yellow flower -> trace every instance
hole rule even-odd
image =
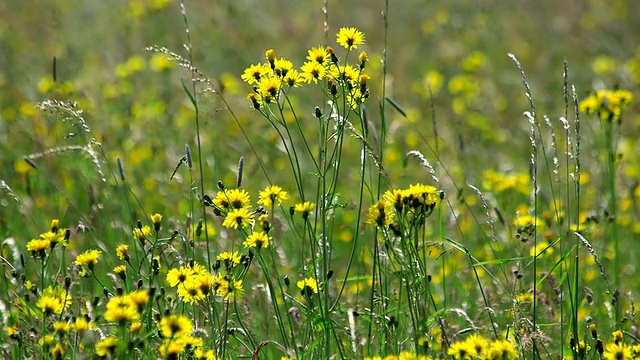
[[[628,345],[621,343],[610,343],[605,346],[604,358],[607,360],[623,360],[632,359],[632,353],[631,349]]]
[[[299,203],[295,205],[294,206],[294,211],[299,212],[302,214],[303,219],[307,220],[311,212],[315,207],[315,203],[312,203],[307,201],[303,203]]]
[[[518,358],[518,353],[512,343],[507,340],[497,340],[490,343],[489,348],[487,352],[487,360],[510,360]]]
[[[241,261],[241,257],[237,251],[233,252],[225,252],[221,253],[217,256],[217,260],[221,261],[225,266],[225,268],[230,269],[238,265],[239,265],[240,261]]]
[[[193,331],[192,325],[190,320],[186,317],[181,315],[170,315],[163,318],[160,323],[160,328],[164,337],[170,339],[179,338],[186,335],[190,335]]]
[[[261,79],[263,77],[272,72],[272,71],[268,64],[255,64],[257,65],[252,65],[245,70],[241,77],[243,81],[250,85],[257,84]]]
[[[138,290],[131,292],[128,296],[131,301],[136,305],[138,312],[143,312],[141,311],[145,308],[144,307],[148,302],[150,298],[146,290]]]
[[[162,344],[159,349],[161,355],[169,359],[177,359],[179,355],[183,353],[185,349],[185,344],[180,341],[170,339],[166,339]],[[180,340],[180,338],[177,339]]]
[[[103,357],[114,354],[117,345],[117,341],[115,337],[113,336],[108,336],[102,340],[97,343],[96,344],[96,355]]]
[[[336,42],[340,45],[349,50],[356,49],[357,45],[364,44],[365,40],[365,35],[354,27],[344,27],[339,30],[336,36]]]
[[[195,281],[191,282],[185,283],[178,285],[178,293],[184,302],[189,303],[194,303],[205,299],[205,296],[200,289]]]
[[[232,280],[228,282],[228,285],[226,289],[226,293],[225,294],[221,294],[225,300],[229,300],[232,299],[236,300],[241,299],[244,293],[243,282],[244,281],[240,280],[232,279]]]
[[[316,281],[314,277],[308,277],[304,279],[297,282],[297,287],[302,290],[303,296],[306,292],[307,295],[311,295],[311,292],[317,294],[318,292],[318,286]],[[305,289],[310,289],[308,290]]]
[[[75,264],[81,266],[86,265],[90,268],[88,269],[93,269],[93,266],[97,264],[99,258],[102,253],[101,251],[93,249],[94,250],[88,250],[81,254],[80,254],[76,257]]]
[[[278,77],[263,77],[258,84],[258,90],[265,103],[270,103],[274,100],[278,100],[280,90],[282,83],[281,79]]]
[[[75,331],[79,333],[82,333],[94,327],[94,325],[83,316],[81,316],[77,318],[76,319],[72,326]]]
[[[63,311],[64,307],[64,303],[57,297],[44,295],[37,301],[36,306],[41,309],[46,316],[53,314],[59,314]]]
[[[268,62],[272,64],[275,62],[276,56],[275,50],[271,49],[269,49],[265,52],[265,56]]]
[[[369,208],[366,222],[377,226],[383,228],[391,224],[395,215],[394,209],[392,204],[387,201],[383,200],[379,200]]]
[[[206,272],[208,273],[202,274],[197,276],[194,282],[196,286],[205,297],[211,293],[212,291],[213,282],[214,278],[213,274]]]
[[[160,229],[161,222],[163,218],[162,214],[156,213],[152,215],[151,214],[150,218],[154,226],[155,231],[158,232]]]
[[[629,91],[623,90],[599,90],[580,102],[579,107],[580,111],[588,114],[591,113],[597,113],[601,121],[619,121],[623,110],[629,102],[633,101],[633,96]]]
[[[231,189],[218,192],[214,198],[213,203],[219,208],[228,210],[233,209],[238,209],[249,208],[251,204],[250,196],[246,190],[242,189]]]
[[[358,59],[360,63],[360,65],[359,66],[361,70],[364,69],[364,68],[366,64],[369,60],[366,52],[364,51],[363,51],[359,54]]]
[[[118,258],[119,259],[123,261],[127,261],[129,260],[129,256],[128,252],[129,246],[127,245],[121,244],[123,245],[119,245],[116,249],[116,254]]]
[[[281,58],[274,61],[274,69],[275,75],[279,76],[280,77],[285,77],[289,72],[289,71],[293,70],[293,63],[287,59]]]
[[[322,46],[317,47],[313,47],[308,50],[307,60],[312,63],[316,63],[317,64],[322,65],[322,68],[329,63],[329,55],[326,48]]]
[[[150,227],[145,225],[141,228],[135,227],[133,230],[133,234],[135,238],[142,242],[143,241],[147,238],[147,236],[151,235],[151,229]]]
[[[57,343],[50,351],[51,358],[55,360],[60,359],[62,359],[65,353],[65,351],[63,347],[60,343]]]
[[[53,327],[54,331],[59,335],[57,336],[63,336],[70,330],[71,326],[67,321],[58,321],[54,322]]]
[[[175,287],[188,281],[192,281],[195,274],[192,268],[190,267],[181,266],[180,268],[175,268],[170,270],[167,274],[167,281],[171,287]]]
[[[114,268],[113,271],[118,277],[122,279],[126,278],[126,265],[119,265]]]
[[[269,238],[267,234],[263,232],[254,232],[250,234],[244,242],[243,245],[248,248],[255,248],[259,249],[268,247],[269,243]]]
[[[236,229],[251,226],[253,222],[253,218],[249,210],[245,208],[239,209],[233,209],[229,211],[223,222],[222,226],[228,228],[232,228]]]
[[[475,357],[481,358],[484,354],[487,349],[489,344],[487,340],[481,336],[477,334],[471,334],[465,341],[465,342],[470,350],[470,353]]]
[[[270,209],[276,205],[279,206],[286,200],[289,198],[289,194],[280,187],[275,185],[267,187],[259,193],[259,199],[257,203],[264,206],[265,208]]]
[[[107,303],[107,310],[104,314],[104,318],[108,321],[117,323],[118,325],[122,326],[128,321],[133,321],[139,318],[138,308],[135,302],[128,296],[124,295],[120,295],[113,298]]]
[[[314,61],[310,61],[304,63],[301,68],[303,78],[305,82],[309,83],[317,83],[323,79],[324,79],[326,72],[325,66]]]
[[[289,87],[297,87],[301,86],[301,83],[305,80],[301,74],[295,69],[290,69],[284,77],[283,80]]]
[[[447,351],[447,355],[452,355],[456,359],[471,359],[471,352],[474,350],[464,341],[459,341],[452,344]]]
[[[50,247],[51,243],[48,239],[33,239],[27,243],[26,247],[28,251],[31,251],[33,258],[44,258],[46,255],[45,251]]]

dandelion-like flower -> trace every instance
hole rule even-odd
[[[246,190],[242,189],[229,189],[217,193],[213,201],[216,206],[222,209],[236,209],[249,208],[251,205],[250,195]]]
[[[104,315],[105,320],[116,323],[121,326],[124,326],[127,322],[139,319],[138,306],[129,295],[121,295],[113,298],[107,303],[107,309]]]
[[[254,232],[247,237],[247,238],[243,243],[244,246],[248,248],[254,248],[259,249],[268,247],[269,243],[269,239],[268,235],[264,232]]]
[[[311,295],[312,293],[317,294],[318,292],[318,287],[317,282],[314,277],[308,277],[304,279],[297,282],[297,287],[301,290],[303,294]]]
[[[45,316],[45,317],[54,314],[59,314],[63,311],[64,307],[64,303],[58,298],[53,296],[44,295],[37,301],[36,306],[42,310]]]
[[[280,187],[276,185],[272,185],[267,187],[259,193],[259,199],[257,203],[264,206],[265,208],[270,209],[276,205],[279,206],[286,200],[289,198],[289,194]]]
[[[304,63],[301,68],[303,78],[305,82],[309,83],[317,83],[323,79],[324,79],[326,72],[325,66],[317,62],[310,61]]]
[[[93,266],[97,264],[100,256],[102,253],[101,251],[94,249],[90,250],[88,250],[81,254],[80,254],[76,257],[75,264],[81,266],[86,265],[90,268],[88,269],[93,269]]]
[[[242,280],[231,279],[228,283],[228,285],[226,289],[226,293],[220,295],[226,300],[238,300],[242,298],[244,293],[243,282]]]
[[[247,68],[241,76],[242,80],[246,82],[246,83],[250,85],[257,84],[261,79],[272,71],[268,64],[255,64]]]
[[[160,328],[162,333],[165,338],[175,339],[186,335],[190,335],[193,331],[192,325],[190,320],[186,317],[181,315],[177,315],[173,314],[163,318],[160,323]]]
[[[391,224],[395,215],[394,209],[391,203],[384,200],[379,200],[369,208],[366,222],[377,226],[383,228]]]
[[[282,83],[281,79],[278,77],[263,77],[258,84],[258,90],[261,96],[267,104],[273,101],[278,99],[280,90]]]
[[[502,359],[507,360],[513,360],[518,358],[518,353],[515,348],[513,344],[507,340],[498,340],[491,342],[487,351],[487,360],[500,360]]]
[[[163,218],[162,214],[156,213],[152,215],[151,214],[150,218],[154,226],[154,230],[157,232],[160,230],[161,222]]]
[[[604,358],[607,360],[625,360],[633,358],[631,348],[627,345],[621,342],[617,343],[610,343],[605,346]]]
[[[587,98],[579,103],[579,107],[580,111],[588,114],[592,113],[596,113],[602,121],[619,121],[623,111],[627,104],[633,100],[633,96],[629,91],[623,90],[600,90],[592,94]]]
[[[225,268],[230,269],[240,264],[241,260],[241,257],[237,251],[234,252],[224,252],[220,253],[217,257],[217,259],[225,265]]]
[[[308,54],[306,58],[309,62],[318,64],[323,67],[329,63],[330,58],[326,48],[322,46],[317,47],[313,47],[308,50]]]
[[[250,211],[244,207],[240,209],[233,209],[229,211],[223,222],[222,226],[228,228],[233,228],[235,229],[252,226],[253,222],[253,217]]]
[[[119,259],[123,261],[129,261],[129,256],[128,252],[129,246],[127,245],[121,244],[123,245],[119,245],[116,249],[116,254],[118,258]]]
[[[305,80],[303,76],[295,69],[290,69],[284,77],[283,80],[289,87],[299,87]]]
[[[302,217],[306,220],[309,216],[312,210],[315,208],[316,204],[307,201],[303,203],[299,203],[294,206],[294,211],[297,212],[301,213]]]
[[[46,239],[33,239],[28,242],[26,246],[27,250],[31,252],[33,257],[37,259],[38,258],[43,259],[46,255],[46,251],[51,245],[50,240]]]
[[[166,279],[171,287],[175,287],[188,281],[192,280],[195,274],[191,267],[180,266],[182,267],[170,269],[167,275]]]
[[[113,336],[109,336],[96,343],[96,355],[103,357],[114,354],[117,346],[117,339]]]
[[[340,45],[349,50],[356,49],[358,45],[364,44],[365,40],[365,35],[354,27],[344,27],[339,30],[336,36],[336,42]]]
[[[141,228],[135,227],[133,230],[133,234],[135,238],[142,242],[144,242],[149,235],[151,235],[151,229],[150,227],[146,225]]]

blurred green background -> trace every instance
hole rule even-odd
[[[185,56],[186,33],[179,2],[167,0],[105,1],[7,1],[0,3],[3,18],[0,29],[0,176],[22,201],[19,205],[5,192],[0,194],[0,237],[16,236],[21,244],[45,229],[49,218],[58,217],[66,227],[82,222],[91,227],[126,227],[127,211],[114,181],[116,156],[123,159],[128,183],[139,202],[132,218],[143,218],[142,212],[162,212],[182,220],[188,210],[189,178],[183,167],[172,181],[169,177],[184,153],[185,143],[196,149],[193,110],[180,84],[189,82],[189,74],[159,55],[145,51],[145,46],[161,45]],[[621,87],[637,93],[640,76],[640,2],[630,0],[442,1],[390,1],[388,12],[387,65],[387,96],[394,99],[408,113],[405,119],[388,106],[388,150],[384,165],[395,186],[429,180],[427,171],[415,165],[403,166],[404,153],[417,148],[433,160],[434,139],[428,83],[433,90],[439,141],[439,157],[457,183],[479,184],[484,170],[527,172],[529,168],[529,125],[521,113],[529,109],[519,71],[506,54],[515,53],[526,71],[539,114],[547,114],[559,131],[559,117],[564,115],[563,82],[563,58],[569,62],[569,81],[582,99],[593,89]],[[368,104],[369,120],[378,127],[384,40],[383,1],[328,1],[328,39],[325,35],[323,1],[186,1],[195,65],[213,80],[248,133],[262,159],[273,172],[270,180],[294,191],[287,162],[268,123],[251,109],[245,97],[251,89],[238,78],[245,67],[262,60],[268,47],[300,66],[309,47],[325,43],[336,46],[334,35],[341,26],[355,26],[366,34],[367,43],[362,47],[371,57],[372,96]],[[245,185],[256,190],[266,185],[253,154],[229,112],[216,96],[201,93],[203,148],[207,192],[214,192],[217,179],[232,186],[239,156],[246,157]],[[71,152],[35,159],[37,171],[24,162],[22,157],[65,145],[86,145],[91,138],[72,123],[38,111],[33,105],[46,99],[77,101],[93,134],[102,145],[109,163],[102,165],[108,181],[103,182],[87,154]],[[621,188],[631,193],[638,176],[637,145],[637,104],[624,115],[620,148],[625,160],[620,173]],[[321,96],[305,89],[293,97],[303,119],[310,117]],[[591,139],[585,135],[583,161],[596,173],[599,168]],[[598,122],[584,115],[585,130],[598,134]],[[357,146],[345,153],[356,164],[359,156]],[[56,58],[56,82],[52,77],[52,58]],[[117,223],[100,224],[104,214]]]

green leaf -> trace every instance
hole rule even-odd
[[[388,97],[385,97],[385,100],[390,103],[390,105],[404,117],[407,118],[407,114],[406,113],[401,107],[401,106],[392,99]]]

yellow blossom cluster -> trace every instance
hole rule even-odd
[[[361,52],[356,65],[342,64],[331,46],[318,46],[309,49],[306,57],[307,61],[297,70],[291,61],[285,58],[278,58],[274,50],[270,49],[265,52],[266,62],[254,64],[245,69],[241,77],[247,84],[253,86],[253,90],[247,97],[254,108],[259,110],[266,105],[278,102],[282,94],[295,87],[300,87],[303,83],[312,84],[317,84],[326,80],[325,84],[327,92],[334,98],[344,96],[349,106],[355,109],[369,97],[369,91],[367,83],[371,77],[363,72],[368,58],[366,52]],[[335,41],[349,51],[355,49],[365,41],[364,34],[354,27],[340,28]]]
[[[629,91],[623,90],[600,90],[591,94],[585,99],[580,102],[579,107],[580,111],[588,114],[595,113],[603,121],[615,122],[620,120],[623,111],[626,105],[633,100],[633,96]]]

